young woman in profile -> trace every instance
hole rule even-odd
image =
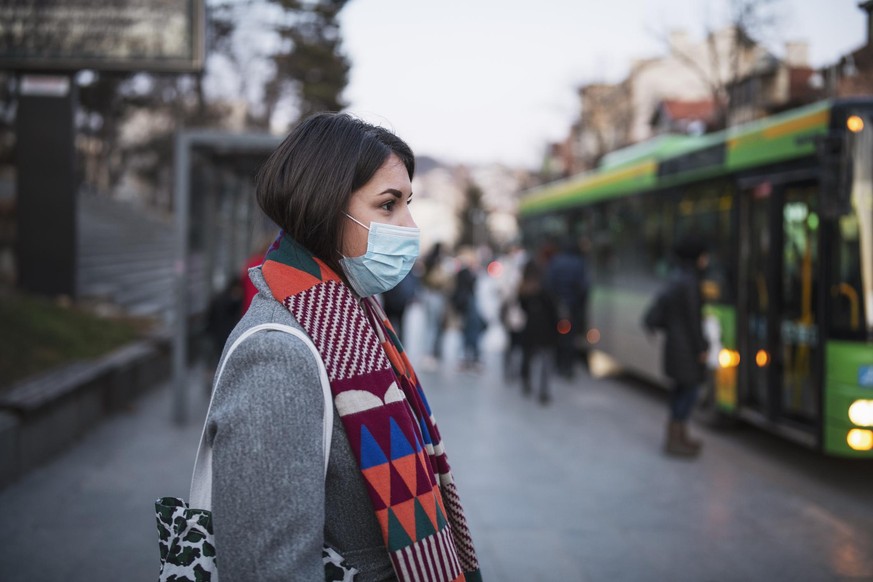
[[[248,336],[229,357],[215,390],[205,438],[212,449],[212,509],[216,551],[222,582],[325,579],[329,554],[338,553],[358,581],[395,580],[459,581],[481,580],[478,563],[438,429],[415,372],[374,296],[395,286],[409,271],[418,255],[419,233],[409,211],[414,160],[410,147],[392,133],[344,114],[313,115],[297,126],[265,163],[257,178],[256,197],[261,208],[282,230],[261,267],[251,269],[250,277],[258,292],[227,344],[259,324],[277,323],[303,331],[315,347],[289,333],[267,330]],[[326,475],[324,464],[324,400],[319,367],[323,363],[335,410]]]

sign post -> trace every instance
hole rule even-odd
[[[16,118],[16,132],[17,200],[16,205],[18,286],[25,291],[38,294],[74,296],[76,291],[76,196],[78,185],[74,150],[75,84],[70,76],[39,76],[25,75],[19,78],[18,108]]]

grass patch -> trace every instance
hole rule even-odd
[[[15,294],[4,295],[0,299],[0,391],[21,379],[74,361],[92,359],[107,353],[142,336],[148,325],[144,320],[116,318],[101,318],[80,308],[63,306],[49,299]]]

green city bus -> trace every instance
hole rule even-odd
[[[745,420],[831,455],[873,459],[873,154],[873,97],[825,101],[704,136],[664,135],[607,155],[595,170],[525,192],[519,205],[524,242],[530,249],[548,240],[573,238],[586,241],[593,284],[589,295],[587,329],[581,334],[592,356],[606,357],[628,371],[666,385],[661,372],[661,339],[648,337],[641,325],[642,313],[667,276],[672,243],[688,231],[706,236],[712,256],[703,285],[706,331],[711,340],[711,380],[700,402],[709,414]]]

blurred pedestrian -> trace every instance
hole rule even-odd
[[[519,370],[517,362],[522,353],[522,334],[526,321],[526,316],[518,297],[518,293],[523,268],[527,260],[527,256],[522,246],[514,245],[500,261],[503,269],[499,280],[498,291],[500,302],[499,317],[507,336],[507,341],[503,356],[504,379],[508,382],[518,377]]]
[[[425,346],[428,352],[423,361],[423,368],[435,371],[442,356],[442,346],[445,329],[447,325],[448,313],[447,305],[453,277],[450,258],[445,252],[443,242],[436,242],[424,259],[422,281],[422,293],[427,325]]]
[[[416,299],[418,292],[418,280],[413,269],[394,287],[386,291],[382,295],[382,304],[385,312],[395,332],[398,339],[402,343],[404,342],[403,327],[403,321],[408,306]]]
[[[479,266],[478,260],[474,251],[465,248],[459,255],[461,266],[456,275],[452,297],[452,306],[460,320],[462,336],[462,349],[461,368],[476,371],[480,368],[480,338],[486,327],[486,323],[479,307],[476,295]]]
[[[418,254],[419,232],[408,209],[415,158],[407,145],[394,134],[344,114],[321,113],[302,121],[272,154],[257,175],[256,198],[264,213],[283,229],[279,241],[249,275],[258,292],[227,345],[264,324],[280,324],[285,331],[261,331],[247,337],[228,358],[207,417],[206,444],[212,449],[211,511],[221,580],[321,580],[329,567],[324,560],[339,553],[344,568],[357,570],[356,580],[419,580],[422,572],[444,572],[443,580],[480,580],[478,565],[440,436],[418,380],[402,348],[387,330],[385,313],[373,297],[396,286],[408,274]],[[323,383],[328,384],[336,412],[334,425],[324,427]],[[411,529],[407,520],[413,501],[418,510]],[[323,447],[330,446],[326,472]]]
[[[518,291],[518,298],[525,315],[525,325],[521,332],[521,341],[523,349],[522,367],[521,372],[523,394],[531,394],[536,388],[541,403],[546,404],[552,399],[549,384],[558,342],[558,311],[552,294],[545,289],[543,267],[539,262],[532,260],[525,265]]]
[[[589,284],[588,268],[579,243],[575,238],[569,238],[564,243],[561,249],[550,261],[547,272],[547,287],[555,298],[561,324],[556,354],[556,367],[559,374],[570,380],[575,374],[575,365],[579,349],[577,342],[580,332],[584,335],[585,317]]]
[[[709,261],[709,254],[704,240],[697,235],[687,235],[679,239],[674,248],[675,266],[670,275],[666,286],[660,291],[646,311],[643,324],[650,333],[659,330],[665,333],[663,364],[665,375],[673,380],[673,388],[669,398],[669,417],[665,447],[667,454],[682,456],[694,456],[698,454],[702,445],[700,441],[691,437],[688,432],[687,425],[696,400],[699,385],[705,380],[708,345],[702,326],[702,311],[701,276]]]

